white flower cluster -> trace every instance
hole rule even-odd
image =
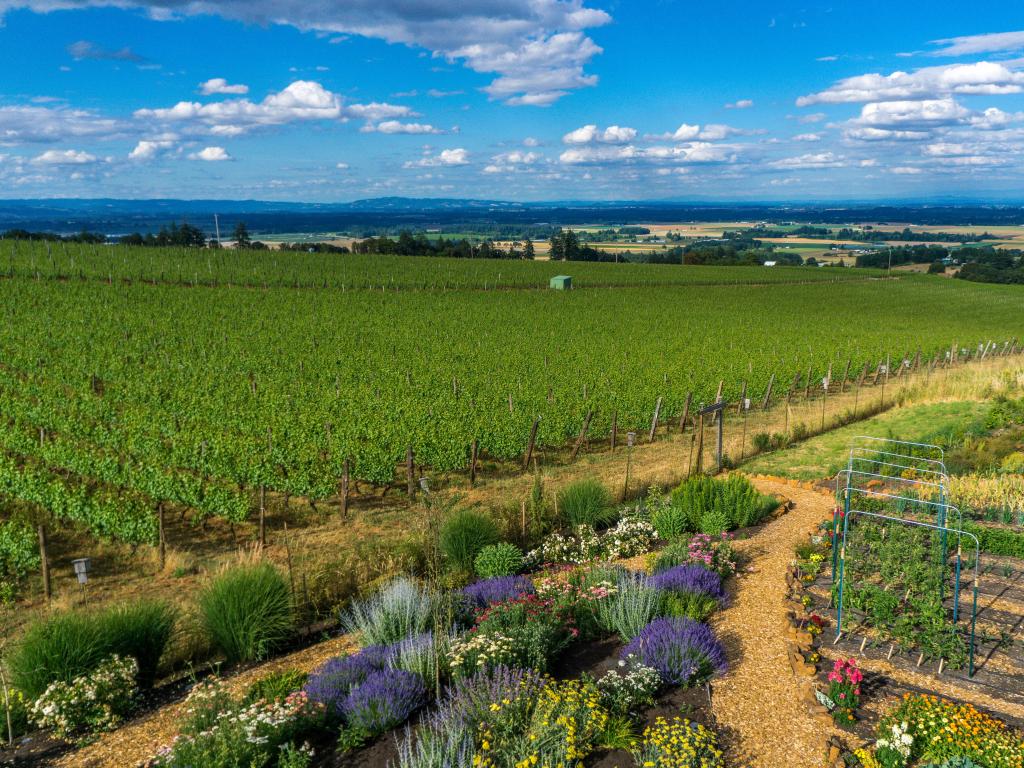
[[[653,525],[645,519],[637,516],[628,516],[622,518],[616,525],[601,536],[601,544],[605,558],[611,560],[636,556],[648,552],[657,538],[657,534]]]
[[[79,733],[92,733],[114,728],[132,707],[137,690],[135,678],[138,672],[138,664],[134,658],[114,655],[105,660],[93,671],[75,678],[71,683],[56,681],[50,684],[29,710],[29,718],[38,726],[49,729],[61,739]]]
[[[625,660],[619,661],[619,670],[612,669],[596,682],[602,698],[602,702],[610,711],[620,714],[634,713],[651,705],[662,681],[658,671],[641,663],[632,654]]]
[[[453,640],[447,655],[450,667],[465,674],[471,674],[480,668],[492,667],[498,664],[513,662],[518,657],[514,641],[507,636],[497,633],[479,633],[468,637]]]
[[[894,724],[891,729],[892,736],[889,738],[879,738],[876,743],[876,748],[880,750],[890,750],[901,756],[905,762],[910,756],[913,743],[913,736],[908,733],[908,724],[905,722]]]
[[[583,565],[596,560],[612,560],[635,556],[649,551],[657,537],[654,526],[638,514],[633,513],[624,517],[612,528],[599,535],[589,525],[578,525],[571,536],[555,533],[546,537],[539,547],[526,554],[525,562],[530,569],[547,563]]]

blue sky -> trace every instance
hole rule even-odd
[[[1024,168],[1024,15],[1019,2],[931,2],[924,13],[919,2],[800,3],[556,0],[0,0],[0,197],[239,198],[334,201],[389,195],[537,200],[560,199],[826,200],[955,196],[1021,200]]]

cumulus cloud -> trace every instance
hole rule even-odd
[[[516,150],[495,155],[491,157],[492,162],[483,168],[483,172],[488,173],[511,172],[519,170],[524,166],[532,166],[541,160],[542,156],[536,152],[526,152]]]
[[[407,134],[411,135],[432,134],[441,134],[446,132],[430,124],[416,123],[418,122],[405,123],[395,120],[389,120],[374,124],[368,124],[361,129],[364,132],[377,132],[387,134]]]
[[[151,160],[168,150],[172,149],[175,145],[174,139],[150,139],[148,140],[140,140],[135,147],[128,155],[129,159],[139,161],[146,161]]]
[[[48,150],[33,158],[32,162],[41,165],[52,165],[56,166],[67,165],[83,165],[95,163],[99,160],[96,156],[84,151],[69,150]]]
[[[602,50],[584,32],[612,21],[605,11],[584,6],[584,0],[465,0],[461,2],[410,2],[406,0],[348,0],[341,2],[294,0],[206,0],[200,3],[177,0],[0,0],[0,13],[18,7],[43,12],[87,6],[108,6],[146,9],[154,19],[171,19],[190,14],[211,14],[255,24],[282,24],[325,33],[354,34],[422,48],[450,61],[461,62],[475,71],[497,76],[484,90],[493,98],[515,105],[548,105],[573,90],[594,85],[598,79],[583,69]]]
[[[437,156],[428,156],[416,161],[409,161],[404,164],[404,168],[448,167],[461,166],[469,164],[469,154],[467,150],[463,148],[456,148],[443,150]]]
[[[929,67],[909,72],[897,71],[887,75],[876,73],[866,74],[843,79],[824,91],[797,98],[797,107],[825,103],[846,103],[936,98],[958,94],[985,94],[990,95],[1018,93],[1024,90],[1024,73],[1010,66],[1010,62],[1003,63],[983,61],[974,63]]]
[[[749,99],[743,99],[730,103],[724,105],[726,109],[746,109],[754,106],[753,100]]]
[[[249,91],[249,86],[242,84],[229,84],[225,78],[213,78],[199,84],[200,92],[203,95],[216,95],[220,94],[229,95],[246,95]]]
[[[568,133],[563,136],[563,142],[567,144],[585,144],[596,143],[619,144],[629,143],[636,137],[637,131],[633,128],[613,125],[602,130],[593,124],[588,124]]]
[[[117,138],[129,127],[120,121],[102,117],[91,111],[58,107],[28,106],[0,106],[0,146],[17,144],[58,142],[73,139],[91,137]]]
[[[99,60],[126,61],[136,63],[144,63],[145,59],[127,47],[116,50],[109,50],[102,47],[93,42],[85,40],[81,40],[67,46],[67,51],[76,61],[85,60]],[[0,1],[0,10],[4,6]]]
[[[189,155],[189,159],[211,162],[217,162],[230,160],[231,156],[226,151],[223,147],[215,146],[210,146]]]
[[[934,100],[906,100],[870,103],[863,106],[859,117],[849,121],[843,135],[847,138],[866,140],[916,140],[929,138],[935,129],[962,124],[971,113],[951,98]]]
[[[795,141],[808,142],[815,142],[819,141],[823,138],[821,133],[803,133],[794,136],[793,139]]]
[[[723,163],[734,162],[742,148],[736,145],[725,145],[706,142],[691,142],[671,146],[659,145],[647,147],[638,147],[633,145],[619,146],[580,146],[565,150],[559,157],[560,162],[567,165],[606,164],[633,162],[660,164]]]

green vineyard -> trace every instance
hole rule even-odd
[[[720,379],[727,399],[737,397],[743,384],[760,397],[773,374],[783,392],[797,373],[818,383],[827,371],[916,354],[944,354],[954,342],[965,348],[1024,335],[1019,289],[918,276],[882,281],[861,270],[732,268],[600,264],[480,263],[394,257],[220,252],[4,243],[0,304],[0,496],[40,507],[99,536],[138,543],[156,540],[158,505],[240,522],[255,508],[257,488],[319,500],[335,496],[347,461],[353,479],[390,484],[410,448],[417,463],[440,472],[465,469],[475,440],[482,455],[499,460],[521,458],[536,418],[538,446],[561,446],[574,439],[591,410],[590,435],[608,436],[613,418],[622,431],[648,427],[656,400],[662,399],[661,419],[677,421],[691,392],[694,404],[713,401]],[[549,274],[571,273],[583,291],[481,290],[545,285]]]

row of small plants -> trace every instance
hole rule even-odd
[[[854,754],[863,768],[905,768],[912,766],[935,768],[1024,768],[1024,735],[1010,728],[1004,723],[980,712],[969,704],[957,703],[931,695],[907,694],[899,704],[882,717],[877,727],[877,739],[872,745],[856,750]]]
[[[28,573],[39,567],[40,561],[36,531],[27,522],[20,518],[13,518],[0,522],[0,605],[12,603],[20,585]]]
[[[666,500],[656,493],[619,513],[606,490],[591,480],[568,487],[556,498],[562,530],[549,533],[529,552],[502,538],[498,524],[476,509],[451,513],[438,532],[436,544],[448,574],[430,582],[450,584],[475,574],[482,579],[455,600],[450,590],[436,589],[429,598],[409,581],[396,582],[378,598],[411,611],[418,598],[431,606],[430,620],[412,628],[391,609],[356,603],[346,615],[346,626],[359,631],[371,646],[404,645],[393,653],[407,661],[434,658],[431,668],[402,669],[421,678],[432,699],[438,699],[446,685],[496,665],[542,672],[567,646],[611,632],[630,643],[643,633],[643,649],[681,633],[709,633],[685,623],[702,621],[724,600],[720,579],[736,571],[727,535],[717,529],[756,523],[774,503],[736,479],[723,482],[702,479],[683,484]],[[66,739],[85,740],[123,720],[155,681],[161,661],[173,637],[182,644],[179,609],[164,601],[146,601],[99,612],[71,611],[34,623],[3,661],[12,683],[0,704],[11,711],[15,734],[35,725]],[[217,575],[197,597],[196,612],[203,637],[183,644],[210,648],[229,665],[269,657],[292,637],[294,612],[287,580],[268,563],[235,567]],[[647,553],[659,537],[669,543],[652,564],[657,576],[594,568],[592,564]],[[338,707],[327,706],[325,717],[345,720],[347,730],[341,741],[360,742],[379,730],[382,721],[344,718]],[[718,662],[672,673],[662,664],[659,678],[677,685],[708,676]],[[572,575],[534,582],[516,574],[529,569],[568,567],[574,564],[582,570]],[[721,526],[707,521],[721,518],[722,498],[740,506]],[[382,628],[377,619],[400,622],[401,636]],[[94,708],[75,706],[84,698],[96,704]],[[409,696],[419,700],[414,684]],[[718,533],[689,534],[700,529]]]

